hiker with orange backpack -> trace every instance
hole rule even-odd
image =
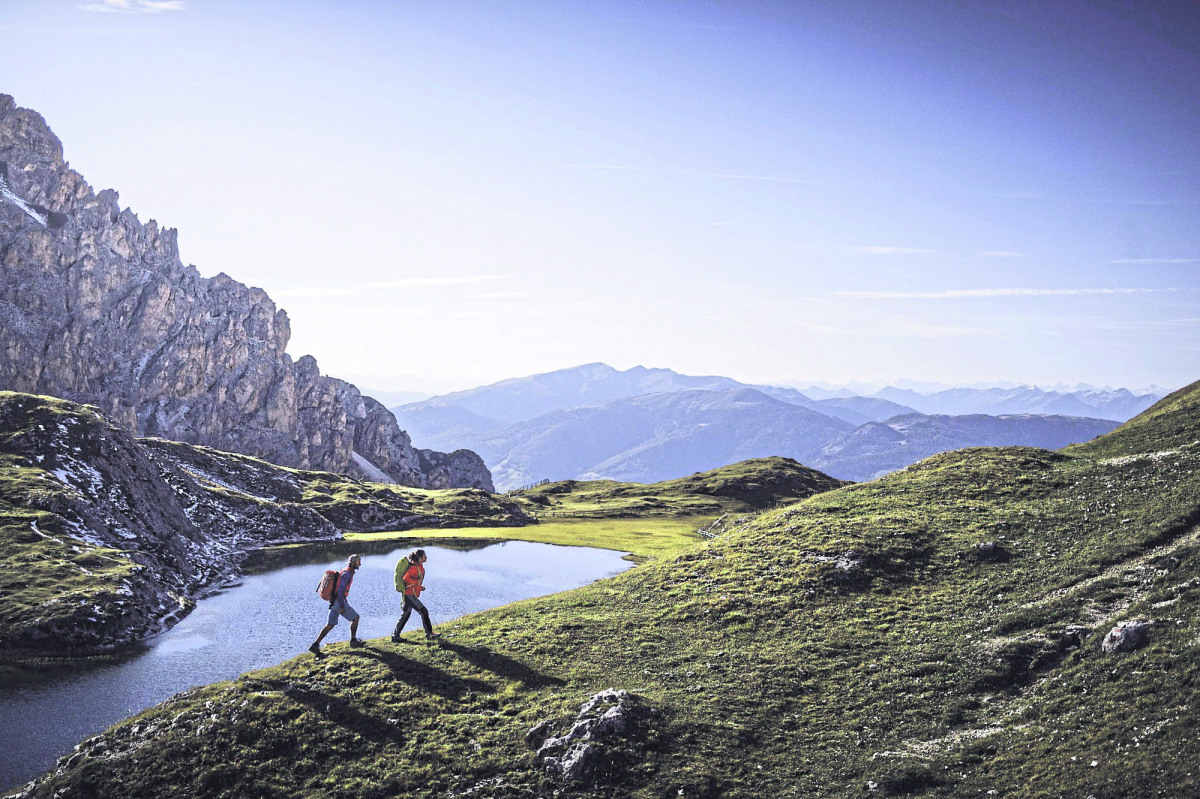
[[[399,643],[401,639],[401,633],[415,607],[421,617],[426,638],[430,640],[440,638],[440,633],[434,633],[428,610],[418,598],[424,589],[423,582],[425,574],[424,562],[428,559],[424,549],[417,549],[405,558],[398,560],[395,577],[396,589],[403,592],[403,610],[391,638],[392,642]]]
[[[348,604],[347,597],[356,571],[361,565],[362,560],[360,554],[351,554],[348,559],[346,567],[339,572],[333,580],[332,591],[328,590],[327,580],[322,580],[317,593],[327,590],[330,596],[329,612],[326,626],[322,628],[316,640],[308,649],[319,658],[323,657],[320,647],[321,640],[338,624],[339,615],[350,620],[350,646],[359,647],[366,645],[356,634],[360,619],[359,614]]]

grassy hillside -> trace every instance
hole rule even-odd
[[[544,484],[531,489],[510,492],[507,496],[516,500],[521,508],[528,513],[550,519],[568,516],[606,517],[621,516],[715,516],[723,513],[754,511],[790,502],[847,484],[786,458],[771,457],[752,459],[684,477],[650,484],[620,482],[607,480],[585,481],[568,480]]]
[[[555,544],[608,548],[630,552],[637,562],[674,555],[697,544],[702,538],[696,530],[710,526],[718,516],[726,523],[770,507],[787,504],[845,484],[786,458],[774,457],[744,461],[721,468],[655,484],[620,483],[612,481],[561,481],[507,494],[503,498],[538,520],[537,524],[518,528],[484,527],[459,527],[442,531],[355,533],[347,534],[347,540],[368,542],[408,538],[426,541],[441,539],[516,539]]]
[[[574,592],[518,603],[446,625],[444,646],[376,641],[362,650],[335,643],[321,662],[310,656],[181,695],[89,742],[27,795],[215,796],[698,797],[903,796],[1110,797],[1193,797],[1200,763],[1200,711],[1195,702],[1200,666],[1200,449],[1199,383],[1105,439],[1065,454],[1027,448],[973,449],[939,455],[875,482],[848,486],[766,513],[710,542]],[[564,736],[588,698],[610,686],[631,694],[586,741],[536,752],[548,736]],[[1107,653],[1099,643],[1115,623],[1150,621],[1148,644],[1136,651]],[[577,783],[547,769],[545,755],[585,760],[586,743],[596,757]]]
[[[422,489],[394,484],[363,482],[340,474],[282,467],[254,457],[160,439],[149,438],[139,440],[153,455],[187,473],[210,495],[228,499],[234,498],[281,506],[294,506],[315,512],[340,530],[400,529],[418,527],[452,527],[466,524],[485,525],[519,525],[528,521],[507,502],[480,489]]]

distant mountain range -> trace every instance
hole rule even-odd
[[[814,399],[793,388],[748,385],[727,377],[683,375],[668,369],[633,368],[622,372],[599,362],[448,394],[392,408],[399,423],[419,446],[448,450],[466,447],[478,453],[489,467],[498,490],[507,490],[544,479],[612,479],[644,483],[668,479],[750,458],[777,455],[793,458],[841,479],[864,480],[903,467],[936,452],[972,446],[1029,445],[1055,449],[1106,433],[1159,398],[1123,391],[1050,392],[1030,387],[1015,389],[958,389],[925,395],[909,390],[887,388],[869,397],[841,394]]]
[[[841,479],[865,481],[902,468],[940,452],[976,446],[1030,446],[1053,450],[1089,440],[1119,427],[1116,421],[1071,416],[1026,414],[993,416],[981,414],[961,415],[931,415],[911,413],[882,422],[867,423],[804,458],[804,464]]]
[[[921,394],[911,390],[889,387],[876,392],[873,396],[908,406],[920,412],[930,414],[1054,414],[1100,418],[1123,422],[1144,411],[1162,396],[1151,394],[1137,395],[1127,389],[1109,390],[1046,391],[1032,386],[1014,388],[970,389],[962,388],[939,391],[931,394]]]

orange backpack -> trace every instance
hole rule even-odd
[[[339,577],[339,572],[334,570],[326,570],[315,592],[325,601],[331,601],[335,598]]]

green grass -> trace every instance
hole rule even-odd
[[[774,457],[749,460],[682,478],[650,484],[624,483],[609,480],[581,481],[572,480],[549,483],[530,489],[511,492],[505,496],[515,499],[525,511],[542,519],[573,517],[592,517],[717,516],[723,513],[754,511],[791,502],[847,484],[786,458]]]
[[[16,439],[41,435],[68,419],[82,427],[104,423],[96,414],[71,403],[41,397],[35,402],[24,402],[26,395],[0,392],[0,511],[0,638],[11,643],[29,643],[31,631],[70,627],[94,614],[94,606],[122,606],[129,600],[124,592],[129,579],[140,567],[118,550],[91,545],[73,536],[74,530],[58,511],[69,508],[76,493],[51,477],[45,468],[30,459],[3,451]]]
[[[1113,457],[1103,442],[1069,455],[1025,448],[974,449],[940,455],[881,480],[842,488],[758,516],[713,541],[664,556],[616,577],[564,594],[520,602],[444,625],[446,646],[376,641],[360,651],[335,643],[323,662],[308,656],[186,694],[117,726],[103,737],[104,750],[40,784],[34,796],[52,796],[58,790],[130,796],[590,796],[643,797],[960,796],[1055,797],[1193,796],[1200,756],[1200,712],[1195,703],[1200,667],[1200,447],[1184,440],[1198,420],[1164,415],[1164,435],[1182,436],[1169,449],[1157,446],[1153,422],[1139,432],[1158,457]],[[623,752],[614,780],[596,789],[562,786],[545,774],[523,735],[543,718],[566,718],[593,692],[611,686],[630,690],[655,709]],[[1134,654],[1105,655],[1097,643],[1113,623],[1133,618],[1154,619],[1151,643]],[[980,557],[975,544],[998,541],[1005,556]],[[1075,623],[1087,628],[1081,643],[1063,633]]]
[[[594,547],[629,552],[639,561],[675,555],[706,540],[696,532],[711,517],[649,517],[644,519],[634,518],[563,519],[517,528],[478,527],[412,531],[396,533],[352,533],[345,536],[346,541],[374,542],[388,540],[434,541],[444,539],[520,540],[562,545]]]

